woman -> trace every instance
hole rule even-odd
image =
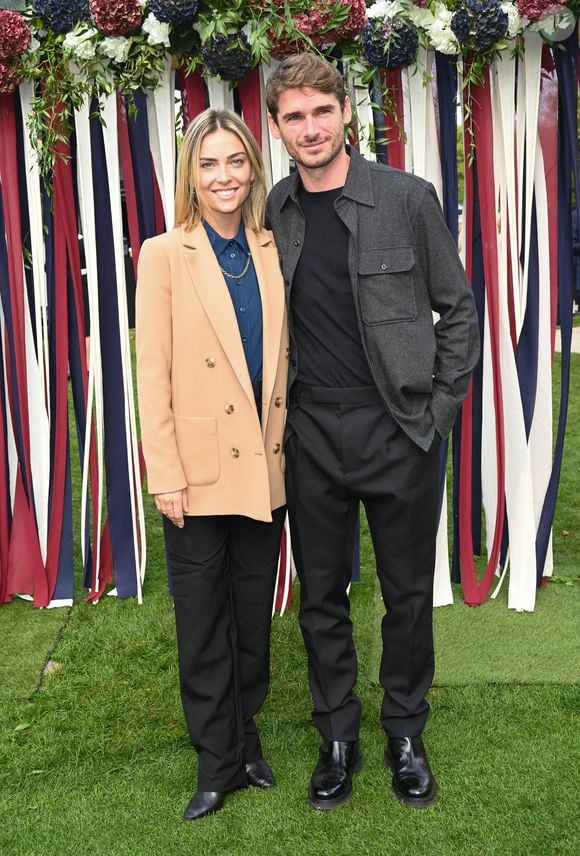
[[[192,122],[184,137],[178,163],[174,230],[146,241],[140,253],[136,311],[138,388],[142,439],[148,475],[148,487],[163,518],[165,544],[174,597],[182,703],[191,741],[198,754],[198,788],[185,811],[185,819],[197,819],[221,809],[226,793],[245,786],[272,787],[276,781],[263,755],[254,717],[265,699],[269,677],[269,630],[285,501],[282,445],[285,414],[288,344],[283,284],[272,234],[262,228],[266,190],[261,154],[246,124],[231,111],[208,109]]]

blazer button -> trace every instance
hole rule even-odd
[[[205,361],[208,368],[212,368],[215,367],[216,363],[215,359],[212,357],[207,357]]]
[[[381,270],[386,271],[388,266],[387,265],[386,263],[382,263],[381,266]]]
[[[282,407],[284,403],[284,399],[281,397],[276,397],[275,402],[274,400],[275,407],[279,408]]]
[[[229,403],[224,406],[225,413],[229,415],[233,413],[235,409],[233,404]]]
[[[240,455],[240,453],[238,449],[234,447],[233,446],[230,450],[230,455],[234,458],[238,458]]]
[[[299,247],[301,245],[301,241],[298,239],[297,238],[294,242],[294,246],[297,247]]]
[[[280,452],[281,446],[279,443],[276,443],[273,448],[273,453],[276,454]]]

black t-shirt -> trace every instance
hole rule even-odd
[[[348,269],[349,231],[335,212],[334,202],[342,194],[342,188],[312,193],[300,188],[299,201],[305,217],[305,237],[301,254],[293,280],[290,305],[294,337],[298,359],[298,381],[308,385],[326,387],[348,387],[373,386],[373,381],[361,341]]]

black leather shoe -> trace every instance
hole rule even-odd
[[[271,788],[277,784],[273,773],[267,762],[263,758],[254,762],[248,763],[245,766],[248,781],[248,785],[264,789]]]
[[[385,763],[393,772],[392,789],[396,796],[408,806],[417,807],[426,807],[434,802],[437,791],[437,784],[429,765],[421,737],[389,738],[387,748],[385,752]]]
[[[225,798],[225,793],[199,790],[198,789],[191,799],[184,813],[185,820],[195,820],[217,812],[222,808]]]
[[[362,757],[356,741],[325,741],[320,749],[318,762],[311,777],[309,792],[309,802],[312,807],[318,809],[330,809],[338,807],[348,799],[352,789],[352,776],[362,768]]]

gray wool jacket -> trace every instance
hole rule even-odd
[[[430,447],[436,430],[443,438],[449,434],[461,403],[467,394],[469,379],[479,357],[479,329],[473,295],[451,235],[445,223],[433,185],[415,176],[365,159],[351,148],[349,169],[344,189],[335,204],[336,213],[349,230],[349,273],[362,342],[376,386],[393,418],[413,441],[425,451]],[[298,200],[299,177],[298,172],[280,181],[268,196],[266,222],[274,234],[281,258],[292,331],[291,302],[292,283],[304,240],[305,222]],[[293,343],[288,385],[296,378],[299,355]],[[432,310],[440,315],[434,325]]]

